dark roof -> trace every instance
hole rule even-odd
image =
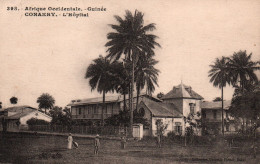
[[[204,98],[194,91],[192,89],[190,86],[187,86],[181,83],[180,85],[176,86],[174,86],[172,90],[162,97],[162,99],[166,99],[179,98],[185,98],[200,99],[204,99]]]
[[[13,112],[22,112],[29,111],[33,111],[37,110],[37,109],[30,106],[25,105],[23,106],[17,106],[6,108],[5,107],[4,111]]]
[[[98,97],[94,98],[82,99],[76,100],[72,100],[70,104],[67,105],[69,106],[75,106],[89,104],[99,104],[103,103],[103,97]],[[105,103],[116,102],[122,102],[124,100],[123,95],[115,95],[111,96],[106,96],[105,99]],[[152,96],[150,96],[146,94],[140,94],[140,98],[142,96],[149,97],[149,98],[154,100],[155,101],[162,101],[157,98]],[[128,95],[126,95],[126,100],[128,100]],[[137,94],[133,94],[135,95]],[[135,97],[137,96],[133,96]]]
[[[201,108],[204,109],[222,109],[222,101],[213,102],[211,101],[204,101],[203,103],[202,101]],[[226,100],[228,101],[224,101],[224,109],[227,110],[228,110],[231,104],[231,100]]]
[[[150,110],[153,115],[154,116],[171,117],[182,117],[183,115],[181,113],[174,104],[170,103],[157,102],[149,99],[143,99],[140,104],[142,103]]]
[[[67,105],[69,106],[83,105],[86,104],[96,104],[103,103],[103,97],[99,97],[95,98],[82,99],[76,100],[72,100],[70,104]],[[119,96],[117,95],[115,96],[106,96],[105,99],[105,103],[114,102],[120,101],[119,100]],[[73,102],[74,101],[76,102]]]

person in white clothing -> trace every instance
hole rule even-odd
[[[71,149],[72,149],[73,138],[72,137],[71,133],[69,133],[68,140],[68,147],[66,148]]]

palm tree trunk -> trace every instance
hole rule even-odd
[[[136,103],[136,112],[138,109],[139,98],[140,92],[140,86],[138,84],[137,88],[137,92]]]
[[[222,105],[222,134],[224,137],[224,105],[223,92],[223,86],[221,87],[221,91]]]
[[[126,93],[124,91],[123,95],[124,99],[124,111],[126,111]]]
[[[105,102],[105,91],[103,91],[103,99],[102,112],[102,117],[101,115],[102,119],[102,126],[104,126],[104,116]]]
[[[128,99],[128,110],[130,110],[131,102],[131,83],[129,83],[129,87],[128,90],[129,88]]]
[[[135,65],[134,61],[134,57],[132,55],[132,77],[131,92],[131,101],[130,116],[130,135],[132,138],[133,133],[132,135],[133,129],[133,98],[134,84],[134,63]]]

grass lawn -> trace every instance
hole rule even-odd
[[[230,148],[222,144],[215,144],[204,146],[200,145],[183,147],[182,145],[165,141],[162,148],[156,148],[155,140],[133,141],[127,142],[127,146],[125,150],[120,149],[120,141],[112,140],[101,140],[101,148],[98,156],[94,156],[93,149],[93,139],[77,138],[73,139],[80,144],[78,149],[67,150],[67,137],[57,136],[19,134],[9,133],[4,135],[0,133],[0,163],[114,163],[122,164],[120,163],[256,163],[260,160],[259,156],[254,160],[251,154],[251,150],[247,144],[239,144],[239,147],[235,148]]]

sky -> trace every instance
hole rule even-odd
[[[106,55],[106,47],[104,46],[107,41],[106,34],[112,31],[110,24],[117,24],[114,15],[125,16],[125,10],[135,11],[136,9],[144,13],[144,24],[155,23],[157,29],[152,32],[160,38],[156,41],[162,46],[155,49],[156,58],[159,62],[156,66],[160,71],[158,85],[153,95],[161,92],[166,93],[182,82],[190,86],[206,100],[210,101],[214,98],[221,96],[221,91],[209,82],[208,72],[215,59],[224,56],[229,56],[240,50],[245,50],[249,53],[253,53],[252,61],[260,60],[260,1],[256,0],[188,0],[184,1],[174,0],[146,0],[142,1],[134,0],[108,0],[104,1],[96,0],[55,0],[35,1],[15,0],[11,1],[0,1],[0,62],[0,100],[5,108],[11,106],[9,99],[13,96],[18,98],[18,105],[29,105],[37,108],[36,100],[43,93],[48,93],[56,99],[55,105],[65,107],[72,99],[81,99],[102,96],[95,91],[91,91],[88,80],[84,78],[86,70],[90,63],[101,54]],[[90,13],[88,18],[61,17],[26,17],[24,7],[80,7],[84,9],[91,7],[104,7],[107,11],[83,11]],[[224,92],[224,100],[232,99],[233,87],[225,87]],[[17,6],[20,11],[7,11],[7,6]],[[255,73],[260,77],[259,71]]]

